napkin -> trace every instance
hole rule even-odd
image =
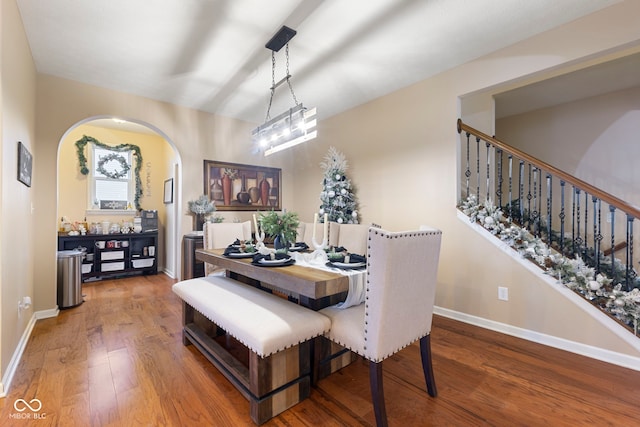
[[[287,253],[281,252],[274,252],[267,254],[257,253],[253,257],[253,261],[251,262],[258,262],[262,259],[270,260],[279,259],[289,259],[290,257]]]
[[[240,248],[231,246],[228,246],[224,251],[224,255],[226,256],[230,254],[241,253]]]
[[[332,256],[332,253],[328,254],[328,258],[330,262],[347,263],[357,264],[358,263],[366,263],[366,256],[357,254],[350,254],[346,255],[340,254]]]
[[[328,252],[327,257],[330,262],[344,262],[345,258],[344,254],[340,253],[329,253]]]
[[[350,254],[348,255],[349,259],[348,263],[357,263],[366,262],[366,256],[357,254]]]
[[[235,246],[235,242],[234,244],[230,245],[226,248],[225,247],[224,255],[226,256],[230,254],[245,253],[254,253],[256,252],[255,248],[251,245],[246,245],[244,248]]]
[[[292,246],[296,247],[297,250],[306,250],[310,247],[304,242],[297,242]]]

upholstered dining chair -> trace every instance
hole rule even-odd
[[[329,244],[332,246],[342,247],[346,248],[348,252],[356,254],[365,255],[367,250],[367,242],[368,230],[373,225],[365,224],[339,224],[331,221],[329,231]]]
[[[441,242],[441,231],[434,229],[399,232],[392,232],[372,227],[368,229],[367,252],[366,295],[364,304],[344,309],[332,306],[319,311],[332,319],[331,330],[324,335],[332,341],[345,347],[369,360],[370,384],[377,426],[387,426],[387,421],[383,388],[382,361],[419,339],[423,371],[429,396],[435,397],[437,393],[432,365],[430,339],[437,273]]]
[[[251,240],[251,221],[247,221],[240,223],[217,223],[205,222],[203,229],[203,249],[222,249],[233,243],[236,239],[245,240]],[[224,270],[212,264],[205,263],[205,275],[217,273],[224,273]]]
[[[313,240],[313,236],[314,222],[300,222],[298,229],[297,242],[303,242],[307,244],[309,248],[314,249]],[[316,229],[316,241],[321,244],[323,233],[323,223],[316,223],[315,227]]]

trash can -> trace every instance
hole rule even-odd
[[[57,301],[59,308],[69,308],[77,306],[83,302],[82,291],[82,275],[81,271],[84,252],[77,250],[57,251]]]

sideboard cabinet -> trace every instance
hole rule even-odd
[[[82,265],[82,278],[83,282],[88,280],[137,274],[157,274],[158,236],[158,232],[149,232],[126,234],[93,234],[74,236],[70,236],[65,233],[59,233],[58,240],[58,251],[79,249],[86,253]]]

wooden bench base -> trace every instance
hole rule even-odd
[[[248,355],[247,366],[214,339],[225,335],[225,331],[215,325],[183,301],[183,318],[184,322],[183,341],[185,345],[193,344],[242,394],[250,403],[250,415],[255,424],[261,424],[310,396],[311,374],[311,340],[297,345],[263,358],[246,348]]]

